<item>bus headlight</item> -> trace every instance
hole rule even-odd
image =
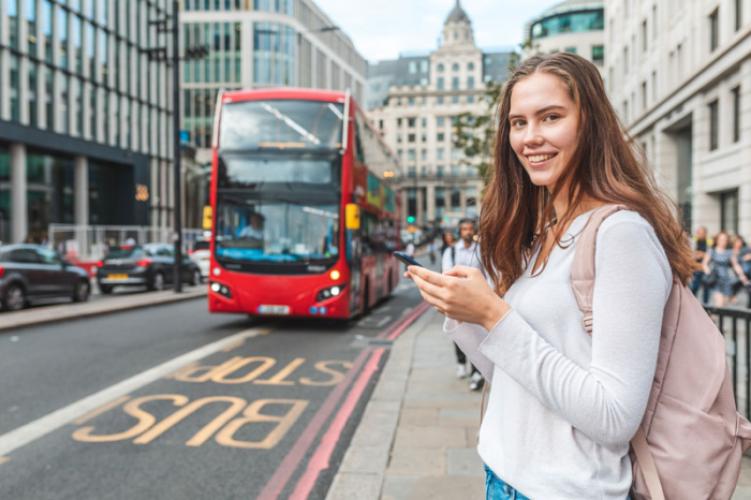
[[[340,271],[339,271],[335,269],[331,271],[329,275],[331,280],[334,281],[336,281],[340,279],[341,275]]]
[[[231,298],[231,293],[229,287],[226,286],[217,282],[211,282],[209,286],[210,290],[215,293],[219,294],[227,298]]]
[[[319,302],[341,295],[345,285],[336,285],[329,287],[325,288],[319,291],[316,296],[316,301]]]

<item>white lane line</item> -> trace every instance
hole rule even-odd
[[[194,362],[220,351],[235,342],[267,333],[269,329],[255,328],[240,332],[236,334],[194,350],[159,365],[109,387],[0,436],[0,457],[9,454],[13,451],[95,410],[100,406],[130,393],[171,373],[189,363]]]

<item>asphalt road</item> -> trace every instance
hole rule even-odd
[[[0,457],[0,498],[26,499],[241,498],[285,498],[303,493],[309,498],[323,498],[388,355],[388,343],[383,336],[405,319],[420,301],[414,288],[403,281],[395,294],[365,318],[342,326],[327,322],[301,321],[254,322],[244,317],[207,314],[205,298],[0,334],[0,449],[22,437],[25,441]],[[96,399],[96,409],[72,421],[64,415]]]

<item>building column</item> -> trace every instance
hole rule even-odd
[[[423,225],[425,224],[424,213],[422,208],[424,202],[424,198],[422,186],[418,185],[417,189],[416,198],[416,220],[418,224]]]
[[[90,256],[92,253],[89,247],[89,235],[88,231],[89,219],[89,194],[88,171],[88,159],[84,156],[77,156],[74,161],[75,166],[74,179],[74,214],[76,227],[75,234],[75,238],[78,245],[78,256]]]
[[[432,182],[426,185],[427,207],[427,222],[432,223],[435,219],[436,215],[435,204],[435,186]]]
[[[10,208],[11,216],[11,242],[16,243],[23,242],[27,236],[28,230],[27,197],[26,156],[26,149],[24,144],[15,143],[10,146],[10,159],[11,167],[10,171],[11,195],[11,204]]]
[[[75,224],[81,226],[85,226],[89,224],[89,202],[88,161],[85,156],[79,156],[75,158],[74,196],[75,216]]]

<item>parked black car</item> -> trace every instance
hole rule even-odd
[[[97,282],[102,294],[110,294],[115,286],[133,286],[146,287],[150,290],[163,290],[165,286],[174,282],[174,250],[171,244],[153,243],[140,246],[122,247],[110,251],[105,259],[98,264],[97,275]],[[182,280],[192,285],[197,285],[201,283],[201,274],[197,265],[190,260],[187,256],[183,256],[182,271]]]
[[[7,310],[18,310],[24,308],[32,301],[44,298],[69,297],[75,302],[82,302],[88,300],[90,291],[89,277],[84,269],[73,265],[62,259],[58,253],[44,246],[25,244],[0,246],[0,307]]]

